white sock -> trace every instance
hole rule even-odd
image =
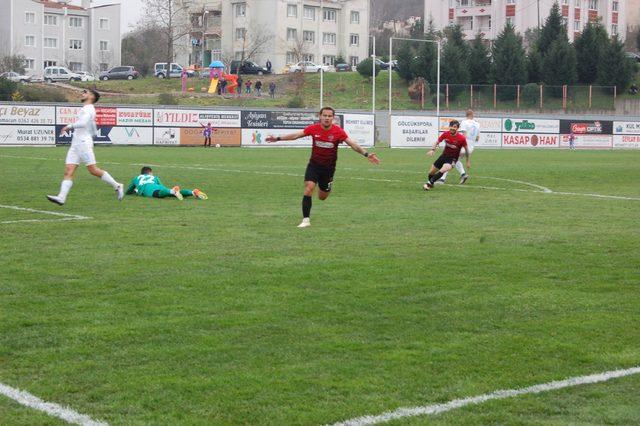
[[[64,202],[65,202],[67,197],[70,190],[73,185],[73,181],[71,180],[63,180],[61,184],[60,191],[58,195],[59,198]]]
[[[455,165],[456,169],[459,171],[460,175],[465,175],[466,173],[465,169],[461,161],[457,161]]]
[[[111,175],[108,172],[104,171],[104,173],[101,178],[101,180],[112,186],[116,190],[119,184],[119,183],[115,181]]]
[[[442,177],[438,180],[445,181],[448,174],[448,172],[446,172],[441,176]]]

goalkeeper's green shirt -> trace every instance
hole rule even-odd
[[[153,192],[156,190],[164,188],[164,186],[160,180],[157,176],[150,175],[146,175],[142,174],[132,179],[126,192],[127,194],[131,194],[135,193],[141,196],[152,196]]]

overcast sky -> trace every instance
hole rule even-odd
[[[142,14],[143,5],[142,4],[142,0],[94,0],[93,4],[97,6],[106,4],[121,3],[122,23],[121,31],[123,34],[129,31],[133,25],[137,23]],[[75,0],[73,3],[79,4],[80,0]]]

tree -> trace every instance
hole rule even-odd
[[[122,40],[122,62],[126,64],[134,66],[143,75],[147,75],[154,72],[154,64],[165,60],[164,53],[164,46],[166,46],[165,33],[159,28],[155,26],[141,25],[124,36]]]
[[[574,44],[577,58],[577,64],[578,82],[585,84],[592,84],[597,81],[598,67],[604,53],[608,47],[609,41],[606,30],[602,24],[598,23],[588,23],[585,27],[580,35],[576,39]]]
[[[640,51],[640,30],[639,30],[636,37],[636,46],[639,51]]]
[[[372,58],[366,58],[357,65],[357,71],[361,76],[369,78],[372,77],[373,71],[373,62]],[[379,76],[378,75],[380,71],[380,66],[377,64],[375,64],[375,76]]]
[[[442,52],[441,77],[442,82],[455,86],[449,88],[450,94],[454,97],[463,89],[462,85],[470,83],[470,75],[468,63],[469,53],[469,49],[464,40],[464,36],[459,26],[448,27],[446,31],[447,39]]]
[[[576,83],[577,79],[576,64],[576,53],[574,48],[569,42],[566,35],[559,38],[552,43],[546,55],[543,60],[543,80],[547,85],[552,86],[572,85]],[[561,90],[558,90],[553,92],[561,95]]]
[[[23,55],[8,55],[3,57],[0,61],[0,73],[3,72],[13,71],[21,74],[25,74],[25,65],[26,57]]]
[[[544,57],[550,48],[553,42],[563,35],[566,36],[566,28],[563,23],[560,8],[556,0],[552,6],[550,13],[546,20],[540,32],[540,37],[538,38],[537,45],[542,56]]]
[[[410,29],[410,38],[419,39],[423,39],[425,36],[425,29],[423,20],[419,20],[414,23]],[[429,23],[432,24],[432,22]]]
[[[469,81],[473,84],[487,84],[489,81],[489,76],[491,65],[491,61],[489,56],[489,52],[480,33],[479,32],[471,43],[468,62],[469,74]]]
[[[0,101],[11,101],[12,94],[16,92],[18,84],[7,79],[0,77]]]
[[[309,42],[307,42],[302,38],[297,35],[294,39],[290,41],[289,46],[289,51],[292,53],[295,60],[297,62],[303,61],[304,57],[309,53]]]
[[[244,31],[240,40],[242,45],[241,56],[241,66],[245,61],[254,59],[254,57],[261,53],[266,46],[273,41],[274,37],[273,33],[269,29],[269,28],[263,25],[262,26],[254,22],[255,23],[250,23]]]
[[[399,76],[406,81],[410,81],[414,78],[413,71],[413,59],[414,55],[410,45],[408,42],[402,42],[397,52],[396,56],[398,65],[398,69],[397,71]]]
[[[190,33],[190,28],[188,16],[189,12],[189,7],[187,2],[178,2],[174,0],[144,0],[145,18],[146,23],[162,32],[165,43],[164,52],[164,57],[167,64],[167,72],[170,72],[170,65],[174,59],[174,48],[178,41]]]
[[[498,85],[522,85],[526,83],[527,77],[527,70],[525,53],[522,38],[516,33],[514,28],[511,24],[507,24],[494,42],[492,49],[492,69],[491,74],[493,82]],[[508,88],[502,88],[499,93],[502,99],[508,99],[515,96],[515,91]],[[508,94],[513,93],[513,96]]]
[[[543,59],[537,46],[533,46],[527,55],[527,81],[533,83],[541,83],[543,80]]]
[[[437,49],[435,43],[425,42],[421,42],[417,54],[411,59],[411,65],[412,79],[416,77],[421,77],[431,83],[435,83],[437,71]]]
[[[603,55],[598,68],[598,73],[597,82],[602,85],[615,85],[621,93],[630,83],[633,77],[635,64],[634,65],[633,60],[627,57],[624,50],[624,44],[615,36],[608,45]]]

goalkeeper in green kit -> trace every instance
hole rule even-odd
[[[192,196],[198,199],[204,200],[208,199],[207,195],[198,189],[189,190],[181,189],[178,185],[170,189],[163,185],[159,178],[153,175],[151,167],[146,166],[141,169],[140,175],[132,179],[126,191],[127,196],[135,194],[139,196],[157,198],[161,198],[174,197],[180,200]]]

